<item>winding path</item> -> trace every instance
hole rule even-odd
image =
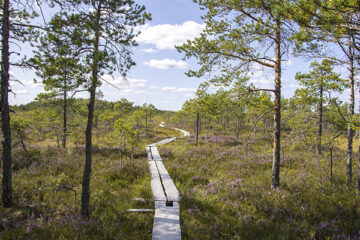
[[[165,167],[156,145],[162,145],[174,141],[177,137],[173,137],[148,145],[146,148],[148,155],[149,168],[151,175],[151,184],[155,205],[155,211],[152,238],[154,240],[181,240],[180,217],[180,194]],[[184,136],[188,136],[190,132],[175,128],[175,130],[181,131]],[[163,121],[159,126],[164,127]]]

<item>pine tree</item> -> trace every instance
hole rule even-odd
[[[72,36],[77,35],[73,28],[64,28],[64,22],[61,16],[61,13],[57,13],[51,20],[47,26],[47,30],[44,36],[41,37],[33,58],[29,59],[36,71],[37,75],[42,78],[46,93],[39,94],[38,99],[55,100],[62,97],[63,119],[63,128],[62,145],[64,149],[66,147],[67,131],[67,112],[69,101],[69,95],[70,93],[72,98],[75,94],[84,83],[87,70],[81,60],[81,49],[76,49],[79,47],[77,43],[73,41]]]
[[[311,63],[310,67],[313,69],[307,74],[297,73],[295,77],[299,84],[302,88],[297,91],[297,94],[301,95],[304,98],[309,102],[317,104],[317,113],[318,117],[317,126],[318,130],[317,139],[317,150],[319,155],[322,155],[322,146],[323,124],[323,107],[329,100],[325,93],[337,92],[341,92],[344,87],[344,80],[340,78],[340,74],[334,73],[333,68],[334,62],[325,58],[321,63],[315,62]]]
[[[1,51],[1,95],[0,99],[1,121],[1,125],[3,136],[2,144],[3,148],[2,153],[3,168],[2,181],[2,200],[3,206],[7,208],[13,206],[12,193],[12,176],[11,172],[12,158],[12,151],[11,147],[12,143],[10,120],[10,109],[8,96],[11,91],[10,80],[10,66],[21,67],[26,67],[25,61],[10,61],[10,52],[23,55],[15,50],[10,50],[12,44],[17,46],[22,43],[32,41],[37,38],[38,34],[37,29],[41,29],[41,26],[35,26],[30,24],[30,19],[34,18],[38,15],[33,8],[34,2],[25,0],[21,1],[0,0],[1,8]]]
[[[346,182],[348,186],[352,181],[353,136],[354,137],[353,121],[355,106],[355,82],[356,60],[356,42],[357,30],[352,23],[357,17],[358,5],[357,1],[306,1],[302,0],[297,2],[297,9],[294,18],[300,25],[300,31],[294,37],[297,46],[296,53],[316,58],[327,58],[332,60],[339,64],[346,65],[349,73],[348,80],[350,92],[348,113],[349,117],[348,122],[348,137],[346,168]]]
[[[66,23],[76,29],[78,34],[73,37],[75,42],[79,42],[79,49],[84,62],[90,66],[90,76],[88,81],[85,85],[90,95],[88,104],[87,123],[85,135],[85,164],[82,183],[81,210],[82,217],[90,217],[89,203],[90,197],[90,183],[92,160],[92,132],[97,89],[101,84],[101,80],[106,80],[101,77],[107,74],[113,74],[116,70],[125,78],[128,70],[136,63],[132,59],[131,47],[136,46],[135,38],[137,34],[134,30],[135,26],[145,23],[146,20],[150,19],[150,15],[145,12],[145,7],[137,4],[132,0],[72,0],[73,6],[71,10],[62,16]]]
[[[201,77],[208,74],[213,74],[212,78],[218,82],[227,82],[239,78],[240,75],[253,64],[257,64],[274,70],[274,89],[261,89],[270,91],[274,93],[274,140],[272,174],[272,181],[271,186],[278,189],[280,182],[280,159],[281,105],[281,69],[284,54],[288,51],[289,42],[289,33],[292,29],[291,17],[292,13],[292,5],[290,1],[277,0],[273,1],[252,0],[230,1],[201,0],[196,1],[207,12],[203,17],[205,21],[206,27],[200,37],[177,48],[180,52],[184,52],[186,58],[195,57],[201,67],[198,71],[192,70],[188,72],[188,76]]]

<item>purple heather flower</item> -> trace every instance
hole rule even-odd
[[[195,176],[191,179],[194,180],[198,180],[202,178],[198,175]]]
[[[330,223],[326,221],[327,222],[322,222],[320,226],[320,229],[325,229],[328,225],[329,227]]]

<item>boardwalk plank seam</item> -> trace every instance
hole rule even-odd
[[[158,150],[157,145],[165,144],[174,141],[178,137],[172,137],[149,145],[145,148],[148,154],[149,169],[151,174],[151,185],[155,203],[155,210],[152,239],[155,240],[181,240],[180,217],[180,206],[179,202],[181,198],[179,192],[164,165]],[[189,132],[179,129],[175,129],[183,133],[184,136],[188,136]],[[164,123],[160,123],[160,127],[164,127]]]

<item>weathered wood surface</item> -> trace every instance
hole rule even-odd
[[[159,201],[155,203],[155,214],[154,219],[152,239],[155,240],[181,240],[180,217],[179,218],[180,212],[179,202],[174,202],[172,206],[166,206],[166,202]]]
[[[180,195],[174,183],[164,165],[162,161],[157,161],[156,163],[159,171],[163,186],[165,193],[166,196],[168,201],[176,201],[176,202],[180,201]]]
[[[145,213],[154,212],[154,210],[152,209],[128,209],[127,212],[138,212]]]
[[[145,202],[145,199],[143,198],[134,198],[131,200],[141,202]]]
[[[159,153],[157,147],[151,147],[151,151],[152,159],[155,160],[162,160],[162,158],[161,158]]]
[[[174,129],[183,133],[183,136],[188,136],[191,134],[189,132],[181,129],[175,128]]]
[[[157,166],[155,161],[149,161],[149,168],[151,175],[151,186],[153,194],[154,200],[157,201],[165,201],[167,200],[163,187],[159,172],[158,171]]]
[[[162,159],[156,146],[168,143],[174,141],[177,137],[172,137],[149,145],[145,148],[148,154],[149,169],[151,174],[151,185],[155,203],[155,211],[153,228],[152,239],[155,240],[181,240],[180,215],[180,209],[179,202],[181,198],[179,192],[164,165]],[[190,133],[181,129],[175,129],[183,133],[184,136],[188,136]],[[166,206],[167,201],[171,205],[173,206]],[[159,126],[164,127],[163,121]]]
[[[173,141],[176,140],[176,137],[171,137],[173,138],[168,138],[158,142],[154,143],[150,145],[147,145],[152,147],[158,145],[162,145]]]

